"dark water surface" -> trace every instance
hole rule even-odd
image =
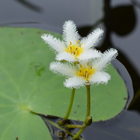
[[[140,135],[139,130],[140,122],[139,115],[135,112],[133,112],[127,111],[126,110],[114,118],[108,121],[100,122],[94,122],[88,127],[87,127],[81,135],[82,138],[86,140],[138,140],[140,139]],[[58,129],[49,123],[48,124],[48,119],[56,123],[59,121],[59,118],[51,118],[47,117],[47,121],[46,118],[44,116],[43,119],[49,129],[52,136],[53,140],[64,140],[60,138],[58,138],[59,133],[62,132],[62,131]],[[72,122],[78,125],[82,125],[83,123],[84,122],[74,121]],[[79,129],[75,129],[71,130],[72,133],[76,133],[78,130]],[[72,140],[72,138],[66,134],[66,136],[67,140]],[[133,118],[133,122],[132,120]]]
[[[7,26],[30,27],[34,27],[38,28],[57,32],[62,33],[62,26],[65,21],[70,19],[74,21],[78,27],[78,30],[81,36],[85,36],[96,27],[99,27],[105,30],[105,33],[101,43],[99,45],[98,49],[102,51],[106,50],[108,48],[112,47],[116,48],[119,52],[119,56],[117,58],[124,66],[128,70],[129,76],[123,66],[118,66],[120,67],[119,71],[125,81],[127,86],[128,92],[133,93],[134,89],[134,97],[131,103],[132,96],[131,93],[127,104],[128,110],[121,114],[116,118],[112,119],[111,121],[94,123],[88,128],[84,131],[83,136],[86,140],[93,140],[91,139],[99,140],[103,139],[108,140],[131,140],[132,138],[136,140],[140,139],[140,114],[139,116],[140,110],[140,0],[81,0],[17,0],[0,0],[0,26]],[[131,84],[131,79],[132,81],[132,87]]]

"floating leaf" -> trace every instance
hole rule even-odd
[[[66,79],[59,75],[53,74],[49,69],[49,65],[51,61],[54,61],[54,53],[51,51],[40,37],[45,31],[37,29],[23,28],[4,28],[0,28],[0,84],[0,126],[0,139],[13,139],[19,136],[19,140],[29,140],[33,139],[36,140],[40,139],[47,140],[51,139],[49,132],[46,127],[45,130],[45,125],[39,116],[31,114],[28,110],[29,109],[38,113],[54,115],[64,117],[67,110],[71,94],[71,90],[64,87],[62,82]],[[127,93],[125,85],[122,79],[119,75],[117,71],[110,64],[108,71],[111,74],[112,78],[107,85],[92,86],[91,91],[91,116],[93,116],[93,121],[106,120],[111,118],[115,116],[122,111],[125,106],[127,98]],[[84,120],[86,113],[86,91],[85,87],[80,89],[76,90],[76,93],[72,110],[70,118],[76,120]],[[58,38],[61,38],[61,35],[57,34],[52,34]]]

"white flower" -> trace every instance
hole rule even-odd
[[[118,54],[117,50],[113,49],[109,49],[108,51],[104,52],[100,58],[95,59],[91,60],[91,62],[86,61],[82,62],[81,63],[76,65],[76,66],[64,63],[56,62],[52,62],[50,65],[50,70],[51,70],[55,73],[59,73],[63,75],[68,77],[64,83],[65,86],[69,88],[78,88],[81,86],[89,85],[93,84],[108,83],[108,79],[109,81],[111,77],[110,76],[108,73],[104,72],[107,66]]]
[[[63,41],[62,41],[58,39],[53,37],[53,36],[49,34],[45,34],[40,37],[43,39],[48,45],[49,43],[49,47],[53,48],[57,53],[56,58],[56,60],[65,60],[71,62],[77,61],[86,60],[93,58],[98,57],[102,54],[98,52],[98,51],[92,48],[93,47],[98,43],[100,39],[102,34],[103,34],[103,30],[99,29],[99,28],[95,30],[91,33],[85,38],[84,38],[80,41],[79,42],[80,36],[76,29],[76,24],[75,26],[74,22],[69,20],[70,21],[66,21],[63,26]]]

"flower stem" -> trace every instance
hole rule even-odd
[[[77,139],[83,131],[84,130],[86,126],[82,128],[73,136],[72,140],[73,139]],[[84,123],[83,126],[85,125]]]
[[[88,116],[85,120],[81,128],[73,137],[73,139],[78,139],[80,135],[86,127],[90,125],[92,122],[92,117]]]
[[[66,115],[63,119],[63,120],[67,120],[71,111],[71,110],[73,103],[74,96],[75,92],[75,88],[73,88],[72,91],[70,102]]]
[[[90,85],[88,85],[86,86],[87,90],[87,109],[86,118],[83,124],[83,128],[80,129],[73,137],[73,139],[77,139],[86,127],[90,125],[92,122],[92,117],[90,117]]]
[[[81,125],[77,125],[69,124],[65,126],[67,127],[65,128],[84,128],[86,126]]]
[[[88,85],[86,86],[87,90],[87,110],[86,119],[89,115],[90,117],[90,85]]]
[[[64,118],[62,119],[64,120],[60,120],[58,123],[59,125],[63,125],[68,118],[70,114],[73,103],[75,91],[75,88],[72,89],[71,97],[68,109],[66,114]]]

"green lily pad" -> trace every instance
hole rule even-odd
[[[41,40],[41,35],[47,32],[42,30],[37,29],[25,28],[9,28],[4,27],[0,29],[0,113],[0,139],[15,139],[15,137],[19,137],[19,140],[39,140],[37,139],[47,140],[51,139],[49,132],[40,117],[29,112],[28,109],[38,113],[45,114],[53,115],[61,117],[64,117],[68,107],[71,94],[71,90],[64,87],[63,82],[66,78],[59,75],[54,74],[49,70],[49,66],[50,62],[54,61],[55,56],[53,51],[49,49],[42,39]],[[106,120],[111,118],[115,116],[122,111],[126,103],[127,93],[125,85],[122,79],[114,68],[110,64],[108,71],[111,74],[112,78],[107,85],[92,86],[91,91],[91,116],[93,116],[93,121]],[[86,88],[76,89],[76,92],[74,102],[70,118],[74,120],[79,120],[84,121],[86,114]],[[58,38],[61,38],[61,35],[57,34],[52,34]]]

